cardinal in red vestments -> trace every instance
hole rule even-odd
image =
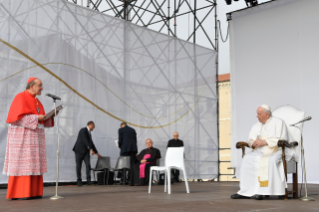
[[[26,90],[16,95],[10,107],[6,123],[7,122],[9,125],[5,160],[3,174],[9,176],[7,194],[7,199],[17,200],[18,199],[26,200],[36,198],[42,198],[43,192],[43,174],[47,172],[45,134],[44,127],[54,127],[54,121],[53,116],[45,121],[45,112],[42,104],[36,96],[41,94],[43,87],[42,80],[32,77],[27,82]]]

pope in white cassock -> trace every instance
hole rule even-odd
[[[254,196],[258,200],[262,200],[264,195],[276,195],[280,196],[285,195],[285,189],[287,185],[282,161],[282,150],[277,146],[278,140],[288,140],[290,143],[290,136],[284,121],[279,118],[272,116],[270,108],[268,105],[261,105],[257,110],[257,118],[260,121],[253,125],[249,135],[248,145],[254,150],[243,157],[241,166],[240,189],[237,193],[231,196],[232,199],[249,199]],[[290,160],[294,154],[292,149],[286,148],[286,160]]]

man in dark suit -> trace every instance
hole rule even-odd
[[[130,164],[132,168],[134,164],[137,152],[138,152],[137,147],[137,143],[136,132],[133,128],[128,126],[127,123],[123,122],[121,123],[121,127],[118,131],[119,137],[119,147],[121,150],[120,155],[123,156],[130,156]]]
[[[178,132],[174,132],[173,137],[173,139],[169,140],[167,145],[167,149],[169,147],[182,147],[184,146],[183,141],[179,139],[179,135]],[[174,177],[174,181],[176,182],[180,182],[179,177],[179,170],[175,169],[171,169],[172,176]]]
[[[73,149],[74,153],[75,151],[76,161],[77,182],[77,186],[82,186],[81,172],[82,164],[83,160],[84,160],[86,167],[87,185],[91,185],[91,172],[90,157],[90,153],[93,155],[97,154],[97,155],[100,159],[101,155],[98,152],[93,142],[92,138],[91,131],[93,131],[95,127],[94,121],[90,121],[87,123],[87,127],[82,128],[79,132],[77,140]]]

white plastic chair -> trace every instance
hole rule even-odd
[[[171,168],[178,169],[182,171],[183,171],[184,181],[185,179],[186,192],[190,194],[187,178],[187,176],[184,163],[184,147],[170,147],[166,149],[168,150],[167,151],[165,159],[165,166],[152,166],[150,170],[149,184],[149,188],[148,193],[151,193],[152,175],[152,171],[165,171],[165,175],[164,192],[166,192],[166,185],[168,185],[168,194],[171,194]]]

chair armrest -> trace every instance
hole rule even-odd
[[[292,147],[298,146],[298,142],[296,141],[294,141],[290,143],[286,140],[279,140],[277,144],[278,147],[283,147],[281,148],[287,147],[291,148]]]
[[[248,148],[250,147],[247,142],[239,141],[241,142],[237,142],[236,144],[236,148],[239,149],[241,148],[242,150],[242,157],[244,157],[245,153],[245,147],[249,147]]]
[[[238,149],[247,147],[250,148],[250,147],[247,142],[239,141],[241,142],[237,142],[236,144],[236,148]]]

